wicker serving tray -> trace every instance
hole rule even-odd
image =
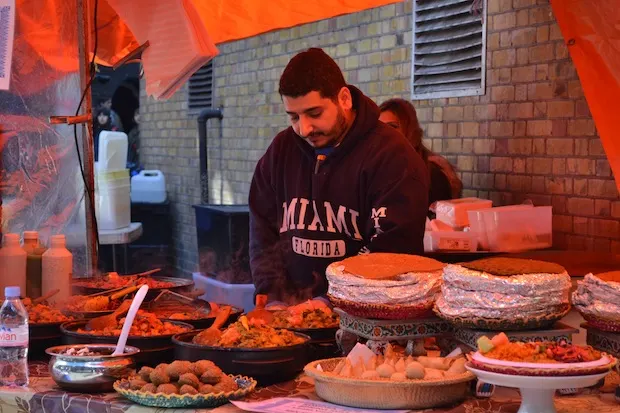
[[[543,316],[523,318],[525,317],[501,318],[467,317],[457,316],[451,316],[443,313],[435,306],[433,310],[437,316],[449,322],[459,328],[463,328],[480,330],[503,331],[515,331],[540,329],[549,327],[562,318],[570,311],[570,305],[567,304],[554,311]]]
[[[418,318],[427,318],[432,315],[432,310],[433,302],[429,300],[428,304],[416,306],[376,304],[368,304],[355,302],[341,299],[328,295],[330,300],[334,306],[340,308],[350,315],[369,319],[392,320],[408,320]]]
[[[417,380],[395,381],[387,379],[368,380],[344,377],[331,372],[343,358],[333,358],[309,363],[304,370],[306,374],[315,380],[315,390],[318,396],[329,402],[352,407],[379,409],[423,409],[450,405],[461,401],[466,398],[469,391],[469,382],[476,378],[470,371],[448,379],[432,380]],[[320,363],[322,371],[316,368]]]

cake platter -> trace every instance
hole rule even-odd
[[[487,371],[475,368],[469,363],[465,365],[469,371],[476,375],[478,379],[486,383],[519,389],[522,399],[520,407],[517,413],[556,413],[553,399],[556,390],[568,388],[581,388],[593,386],[606,376],[610,372],[605,372],[591,375],[575,376],[528,376],[504,374]]]

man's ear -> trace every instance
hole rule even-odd
[[[345,86],[341,88],[338,94],[338,100],[341,107],[345,110],[351,110],[353,107],[352,96],[351,92],[349,88]]]

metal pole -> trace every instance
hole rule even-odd
[[[81,129],[82,142],[83,164],[85,178],[87,185],[84,189],[85,193],[86,253],[86,266],[89,276],[95,275],[97,270],[98,257],[97,244],[97,237],[95,233],[95,224],[92,218],[93,214],[91,212],[94,206],[91,202],[94,198],[94,147],[91,121],[77,127]],[[80,60],[80,75],[82,92],[87,86],[90,79],[90,39],[89,20],[93,18],[93,10],[90,9],[88,0],[77,0],[78,32],[78,44]],[[81,113],[90,115],[91,111],[91,92],[87,92],[81,109]]]

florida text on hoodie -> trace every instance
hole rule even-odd
[[[379,121],[379,110],[376,104],[355,87],[347,86],[351,89],[356,116],[352,126],[340,145],[333,150],[322,162],[317,160],[316,151],[289,127],[277,135],[256,167],[249,195],[250,221],[250,262],[252,275],[257,293],[268,294],[271,300],[301,300],[324,294],[327,289],[325,270],[330,263],[359,253],[380,252],[422,253],[425,218],[427,214],[429,179],[423,160],[400,133]]]

